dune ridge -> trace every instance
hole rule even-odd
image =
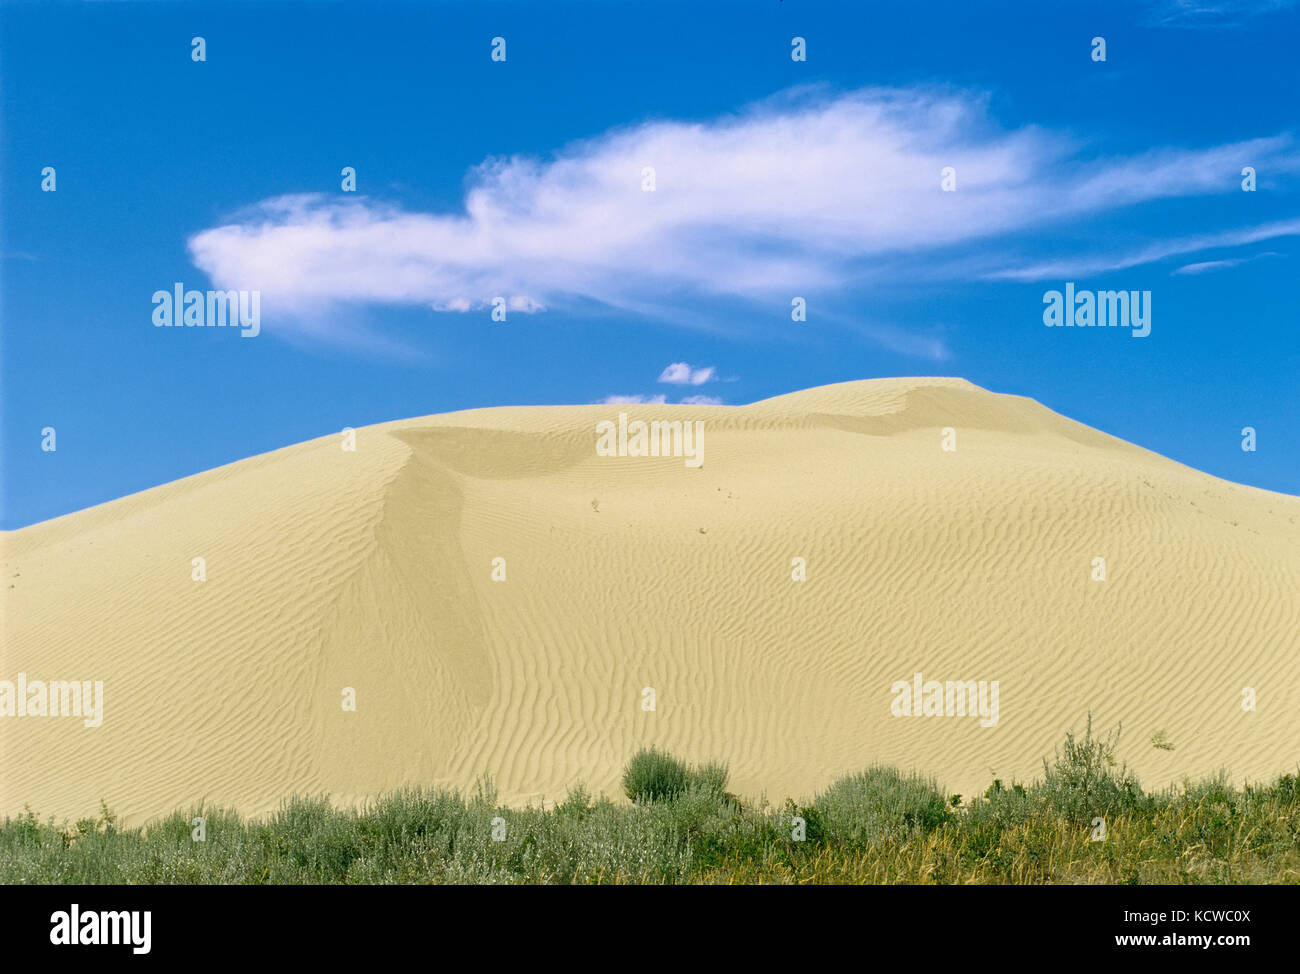
[[[105,721],[94,729],[73,718],[0,717],[0,814],[90,815],[102,799],[131,824],[203,801],[260,815],[296,791],[357,803],[383,790],[418,784],[470,788],[486,773],[509,803],[559,799],[575,782],[614,795],[623,763],[640,745],[663,745],[689,760],[725,759],[740,794],[807,797],[840,775],[877,761],[936,774],[950,791],[974,795],[992,779],[1032,778],[1067,728],[1080,728],[1089,708],[1102,728],[1123,722],[1119,753],[1150,787],[1223,769],[1238,780],[1266,778],[1300,764],[1300,498],[1224,482],[1058,415],[1030,399],[992,393],[957,378],[906,378],[841,383],[735,407],[649,405],[491,408],[359,428],[354,453],[332,434],[0,536],[4,575],[0,678],[103,680]],[[675,458],[597,457],[595,425],[623,411],[634,419],[703,420],[706,433],[702,468]],[[920,672],[929,680],[1000,681],[998,725],[966,717],[894,717],[891,686]],[[957,451],[940,450],[942,428],[955,428]],[[192,558],[206,559],[207,581],[191,581]],[[807,581],[792,581],[792,558],[806,558]],[[1092,558],[1106,558],[1107,581],[1092,581]],[[357,711],[341,709],[343,687],[356,688]],[[1242,688],[1256,689],[1257,710],[1242,710]],[[505,558],[506,581],[492,581],[493,558]],[[654,687],[656,710],[643,710],[643,688]],[[1161,730],[1175,749],[1149,743]]]

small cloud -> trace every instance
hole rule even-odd
[[[481,301],[474,302],[464,296],[457,296],[442,302],[434,301],[429,305],[433,310],[443,312],[467,312],[476,308],[482,309],[493,306],[497,299],[493,298],[493,302]],[[545,310],[545,306],[539,301],[527,295],[515,295],[504,299],[506,310],[529,314]]]
[[[669,365],[663,370],[657,381],[661,383],[684,385],[701,385],[714,379],[716,372],[715,366],[694,369],[686,362],[677,362]]]
[[[1283,237],[1300,235],[1300,218],[1292,218],[1261,225],[1161,241],[1135,251],[1067,257],[988,273],[987,278],[1026,281],[1075,277],[1093,273],[1122,269],[1154,263],[1166,259],[1217,248],[1239,247]]]
[[[1229,268],[1238,265],[1244,261],[1240,259],[1230,259],[1195,263],[1186,265],[1170,272],[1174,275],[1194,275]]]
[[[437,311],[468,312],[472,308],[472,303],[468,298],[460,297],[455,297],[443,303],[434,302],[430,307]]]
[[[508,310],[531,314],[539,311],[546,310],[544,304],[537,300],[527,295],[518,295],[510,297],[507,301]]]
[[[661,395],[650,396],[633,394],[634,395],[611,395],[602,400],[602,404],[664,404],[667,396]]]
[[[1241,27],[1264,15],[1294,9],[1294,0],[1163,0],[1154,6],[1151,15],[1152,22],[1157,26],[1185,28],[1210,28]]]
[[[696,395],[683,398],[680,404],[695,405],[722,405],[723,401],[720,397],[701,395]]]
[[[1194,275],[1226,269],[1264,257],[1273,256],[1281,256],[1277,252],[1269,251],[1251,257],[1235,258],[1195,263],[1182,266],[1172,271],[1170,275]]]

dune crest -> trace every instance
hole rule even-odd
[[[1296,768],[1300,752],[1300,498],[1224,482],[1060,416],[1031,400],[988,392],[960,379],[861,380],[733,407],[650,405],[494,408],[399,421],[357,430],[354,453],[333,434],[1,536],[4,585],[0,679],[103,681],[103,725],[62,717],[0,717],[0,814],[90,815],[103,799],[131,824],[203,801],[263,814],[293,792],[327,793],[344,803],[409,784],[468,787],[490,774],[509,803],[557,799],[577,781],[614,795],[623,763],[641,745],[658,744],[691,761],[727,760],[738,793],[804,797],[872,761],[922,769],[967,796],[1000,779],[1031,778],[1068,728],[1124,722],[1119,751],[1149,787],[1220,770],[1253,780]],[[623,411],[633,420],[703,420],[708,445],[698,470],[673,457],[597,456],[596,426]],[[998,683],[997,722],[951,713],[894,715],[892,686],[920,674],[940,681]],[[202,557],[207,581],[192,581],[192,559]],[[1242,709],[1244,687],[1256,691],[1256,710]],[[343,710],[344,688],[355,689],[356,711]],[[940,449],[949,426],[957,449]]]

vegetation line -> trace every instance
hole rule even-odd
[[[628,804],[591,798],[581,785],[552,808],[504,809],[487,781],[472,795],[416,788],[383,795],[361,810],[336,809],[324,798],[293,797],[265,822],[210,808],[179,812],[141,829],[120,829],[110,811],[67,827],[41,820],[32,812],[0,822],[0,882],[57,884],[548,883],[1300,883],[1300,777],[1287,773],[1267,786],[1232,787],[1223,776],[1149,795],[1113,756],[1117,734],[1095,738],[1090,724],[1081,739],[1070,733],[1039,781],[1027,785],[994,783],[974,800],[946,794],[929,778],[878,765],[838,781],[808,804],[748,804],[728,792],[726,766],[691,767],[663,752],[645,749],[630,760],[623,779]]]

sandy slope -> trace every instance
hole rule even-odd
[[[359,430],[357,452],[344,452],[334,434],[3,536],[4,630],[0,678],[104,680],[105,723],[92,729],[73,718],[0,718],[0,815],[32,808],[61,817],[93,812],[102,798],[132,823],[202,800],[264,813],[290,792],[326,792],[345,802],[408,783],[470,785],[486,771],[510,801],[557,797],[576,780],[615,794],[621,765],[640,744],[659,743],[690,759],[726,759],[740,793],[807,796],[840,774],[877,760],[934,771],[952,791],[973,794],[996,776],[1025,778],[1091,707],[1102,724],[1124,723],[1121,753],[1151,786],[1225,767],[1237,778],[1271,776],[1300,762],[1300,499],[1223,482],[1063,418],[1030,400],[993,394],[957,379],[892,379],[823,387],[742,407],[630,406],[501,408],[402,421]],[[635,418],[704,420],[704,462],[595,456],[595,424],[622,409]],[[929,680],[999,680],[999,724],[983,729],[975,718],[891,716],[891,684],[921,670]],[[807,558],[808,581],[791,581],[792,557]],[[1107,558],[1108,581],[1090,580],[1093,557]],[[957,452],[939,449],[944,426],[957,429]],[[1257,688],[1258,711],[1242,711],[1242,687]],[[193,557],[206,558],[208,581],[191,581]],[[359,710],[343,712],[341,689],[355,687]],[[491,560],[506,558],[507,581],[491,581]],[[645,686],[657,690],[657,711],[642,711]],[[1151,746],[1154,731],[1166,731],[1175,751]]]

